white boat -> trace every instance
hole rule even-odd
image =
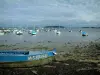
[[[4,35],[4,33],[1,29],[0,31],[0,35]]]
[[[14,32],[12,33],[17,34],[15,33],[19,30],[16,29],[12,31]]]
[[[4,33],[2,32],[0,32],[0,35],[4,35]]]
[[[31,34],[32,32],[32,30],[29,30],[28,33]]]
[[[58,30],[54,30],[55,34],[57,31]]]
[[[17,35],[22,35],[24,33],[21,31],[22,30],[16,32]]]
[[[32,35],[36,35],[38,33],[34,30],[29,30],[29,32],[28,33]]]
[[[60,35],[61,33],[62,32],[58,31],[55,33]]]
[[[56,34],[60,35],[61,34],[60,27],[59,25],[59,28],[56,33]]]
[[[10,33],[11,32],[8,28],[7,30],[2,30],[6,33]]]
[[[39,32],[39,29],[37,29],[36,32]]]

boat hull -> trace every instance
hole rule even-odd
[[[36,33],[32,33],[31,35],[36,35]]]
[[[6,51],[8,50],[4,51],[0,51],[0,62],[20,62],[31,61],[35,60],[44,59],[55,55],[55,51],[54,50],[50,51],[26,51],[28,52],[24,51],[20,51],[22,52],[18,51],[14,50],[15,51],[10,50],[12,51]]]
[[[0,35],[4,35],[4,33],[0,33]]]

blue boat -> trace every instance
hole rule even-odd
[[[20,62],[31,61],[35,60],[44,59],[55,55],[56,53],[56,49],[55,49],[48,51],[49,50],[36,51],[32,51],[18,50],[0,50],[0,62]]]
[[[85,32],[82,32],[82,36],[87,36],[89,35]]]

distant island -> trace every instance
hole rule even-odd
[[[81,27],[84,28],[100,28],[100,27]]]
[[[66,28],[63,26],[46,26],[43,28]]]

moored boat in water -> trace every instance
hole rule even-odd
[[[72,30],[69,30],[69,32],[72,32]]]
[[[16,32],[16,35],[23,35],[23,32],[20,30]]]
[[[4,33],[2,32],[0,32],[0,35],[4,35]]]
[[[57,31],[55,28],[54,32],[56,33]]]
[[[59,31],[57,31],[56,34],[60,35],[62,33]]]
[[[32,30],[29,30],[28,33],[31,34],[32,32]]]
[[[88,33],[84,32],[82,32],[82,36],[88,36]]]
[[[0,31],[0,35],[4,35],[5,34],[1,29]]]
[[[31,35],[36,35],[38,33],[34,30],[32,30]]]
[[[79,30],[79,32],[82,32],[82,30]]]

